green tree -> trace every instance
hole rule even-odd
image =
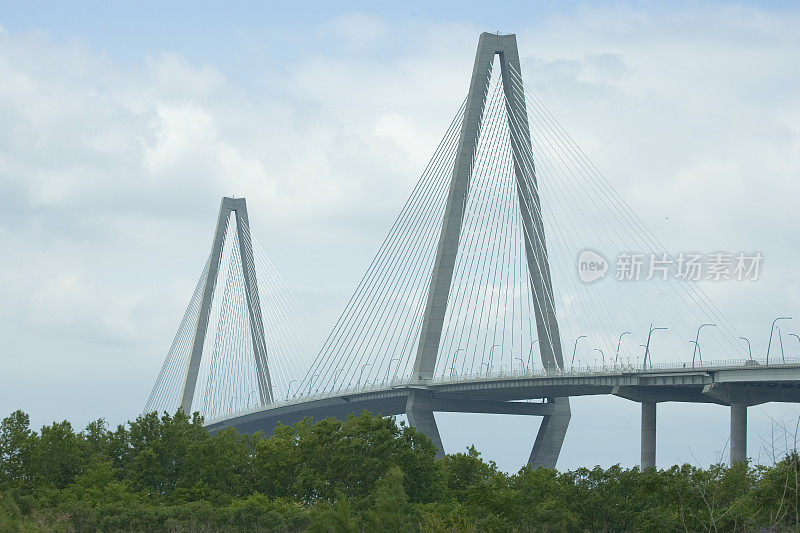
[[[311,512],[311,519],[309,527],[307,531],[311,533],[356,533],[360,531],[360,527],[358,519],[354,516],[350,505],[346,497],[341,493],[332,505],[326,502],[320,502],[317,508]]]
[[[26,482],[30,482],[30,456],[33,446],[35,435],[30,429],[30,420],[28,415],[18,409],[0,422],[0,487],[6,488],[17,487]]]
[[[375,492],[375,503],[372,510],[368,514],[369,522],[375,531],[383,531],[399,533],[413,530],[408,514],[409,508],[408,498],[403,485],[405,475],[402,470],[395,466],[390,468],[386,476],[376,483]]]

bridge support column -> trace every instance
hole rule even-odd
[[[569,424],[571,416],[571,412],[568,398],[557,398],[547,401],[553,404],[553,414],[544,416],[528,461],[528,465],[533,468],[545,468],[554,469],[556,465]]]
[[[657,404],[654,402],[642,402],[641,423],[641,469],[654,468],[656,465],[656,408]]]
[[[730,444],[730,462],[731,466],[738,462],[745,462],[747,457],[747,403],[740,401],[735,401],[730,404],[731,413]]]
[[[430,438],[437,449],[436,458],[438,459],[444,457],[444,452],[441,439],[431,406],[431,399],[432,393],[424,390],[412,390],[409,395],[406,406],[406,412],[409,425]]]

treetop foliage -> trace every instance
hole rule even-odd
[[[0,422],[0,532],[33,530],[72,531],[410,531],[697,531],[706,530],[749,531],[763,528],[797,531],[800,523],[800,459],[795,452],[770,467],[714,465],[706,469],[685,465],[658,470],[583,468],[566,472],[524,467],[514,474],[504,473],[472,447],[436,461],[433,443],[413,428],[366,412],[343,420],[303,421],[291,426],[278,425],[272,437],[239,434],[231,428],[211,435],[198,415],[149,413],[113,430],[101,419],[76,432],[66,420],[32,431],[28,415],[17,410]]]

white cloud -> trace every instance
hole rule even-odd
[[[174,331],[209,244],[220,195],[247,196],[255,233],[293,286],[303,287],[319,305],[311,311],[325,328],[369,260],[465,94],[478,31],[467,23],[394,23],[372,15],[350,14],[333,20],[313,34],[319,43],[312,53],[285,59],[257,57],[251,66],[252,73],[286,72],[257,91],[225,75],[225,65],[194,64],[178,53],[154,53],[138,63],[124,65],[79,40],[60,40],[42,33],[0,33],[0,246],[6,253],[0,263],[0,310],[5,357],[18,353],[45,375],[67,358],[77,373],[67,384],[54,381],[52,394],[63,397],[76,388],[90,389],[98,376],[81,370],[104,357],[118,365],[118,371],[102,377],[112,385],[134,379],[106,414],[119,421],[140,407]],[[690,248],[729,247],[764,250],[772,277],[747,288],[713,287],[733,317],[752,323],[799,306],[796,235],[800,158],[797,14],[694,5],[656,14],[628,7],[584,8],[569,16],[556,16],[517,31],[526,79],[627,198],[670,243]],[[24,371],[3,373],[0,403],[44,411],[46,403],[25,391]],[[88,420],[99,415],[87,392],[83,403],[64,402],[52,415]],[[765,336],[760,322],[744,326],[754,338]]]

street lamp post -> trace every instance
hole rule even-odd
[[[574,367],[574,361],[576,353],[577,344],[580,339],[583,338],[587,338],[587,336],[585,335],[581,335],[576,338],[574,345],[571,363],[571,367]]]
[[[646,370],[647,361],[649,354],[649,349],[651,338],[653,331],[660,330],[666,330],[666,327],[653,327],[651,323],[650,330],[648,336],[647,342],[645,346],[645,352],[643,362],[643,370]],[[652,369],[652,359],[650,363]]]
[[[629,331],[625,331],[619,336],[618,343],[615,355],[614,364],[615,368],[617,363],[622,339],[625,334],[631,334],[631,332]]]
[[[524,374],[526,371],[525,364],[524,360],[520,357],[515,357],[515,360],[519,360],[521,364],[521,367]]]
[[[392,362],[394,361],[398,361],[401,359],[399,358],[391,358],[389,364],[387,367],[386,378],[386,382],[388,385],[389,379],[389,374]]]
[[[292,384],[298,381],[296,380],[298,379],[294,379],[290,381],[287,388],[286,400],[288,401]]]
[[[739,339],[744,340],[747,342],[748,350],[748,354],[749,360],[752,360],[752,352],[750,340],[745,337],[739,337]]]
[[[710,323],[704,323],[699,326],[696,333],[696,337],[694,341],[694,347],[692,363],[692,368],[694,368],[695,362],[695,357],[699,352],[700,356],[700,363],[702,366],[702,357],[701,352],[699,349],[699,335],[702,328],[707,326],[711,326],[716,327],[716,324]]]
[[[601,356],[601,360],[603,368],[605,368],[604,353],[601,349],[597,348],[596,348],[593,350],[600,352]]]
[[[338,381],[338,377],[340,376],[342,371],[344,371],[344,367],[338,369],[334,372],[333,379],[334,387]],[[341,387],[342,386],[338,387],[341,388]]]
[[[798,336],[798,335],[794,333],[790,333],[790,336],[793,336],[798,339],[798,342],[800,342],[800,336]]]
[[[534,344],[539,341],[539,339],[535,339],[537,340],[532,341],[530,345],[528,360],[528,367],[532,369],[532,352]]]
[[[490,367],[493,360],[493,351],[495,347],[501,347],[501,345],[497,344],[493,344],[492,348],[491,346],[488,362],[489,360],[489,362]],[[487,370],[487,375],[488,373],[488,368]]]
[[[366,367],[371,365],[373,363],[364,363],[366,364],[362,365],[358,380],[356,386],[357,388],[360,384],[361,380],[363,376],[363,373]]]
[[[780,320],[790,320],[792,317],[777,317],[772,322],[770,334],[766,356],[766,364],[769,365],[769,358],[772,338],[776,323]]]

